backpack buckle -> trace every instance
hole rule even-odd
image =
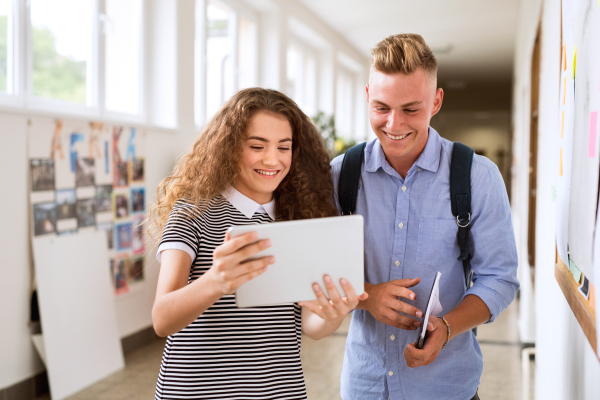
[[[461,225],[461,222],[458,215],[457,214],[456,219],[457,225],[461,228],[465,228],[469,226],[471,221],[471,216],[469,212],[468,214],[468,223],[467,221],[466,225]]]

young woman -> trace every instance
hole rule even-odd
[[[246,282],[263,273],[274,261],[273,256],[251,261],[246,260],[271,245],[267,239],[256,243],[256,232],[231,239],[225,234],[229,226],[332,216],[338,214],[331,201],[333,194],[328,157],[321,138],[310,120],[291,99],[273,90],[254,88],[239,91],[214,117],[186,155],[181,158],[173,173],[160,184],[157,193],[158,200],[151,210],[154,232],[162,232],[157,256],[161,265],[155,302],[152,313],[154,327],[159,336],[168,336],[157,384],[156,399],[306,399],[306,394],[300,358],[301,329],[311,338],[320,339],[337,329],[345,317],[366,295],[358,297],[349,283],[342,278],[341,283],[347,297],[341,298],[328,275],[323,279],[332,299],[327,300],[317,282],[312,286],[318,300],[311,302],[239,309],[235,305],[235,291]]]

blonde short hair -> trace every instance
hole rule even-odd
[[[372,50],[371,68],[386,74],[390,74],[401,73],[407,75],[413,73],[419,68],[423,69],[428,76],[435,79],[437,76],[437,62],[433,53],[422,37],[417,34],[398,34],[387,37],[376,45]]]

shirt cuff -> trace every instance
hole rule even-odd
[[[184,251],[189,254],[193,263],[195,261],[196,255],[195,251],[187,244],[183,242],[163,242],[159,247],[156,254],[156,257],[159,263],[161,263],[161,252],[165,250],[169,250],[173,249],[180,250]]]
[[[489,310],[491,315],[490,319],[487,323],[493,322],[496,318],[513,300],[518,288],[515,288],[511,283],[494,279],[484,278],[480,277],[471,288],[467,291],[463,297],[463,299],[468,295],[475,295],[481,299],[485,303]]]

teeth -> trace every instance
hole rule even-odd
[[[264,175],[271,176],[275,175],[277,172],[278,171],[271,172],[260,170],[255,170],[259,173]]]
[[[393,136],[387,133],[385,133],[390,139],[395,140],[399,140],[404,139],[407,135],[408,137],[408,134],[401,136]]]

